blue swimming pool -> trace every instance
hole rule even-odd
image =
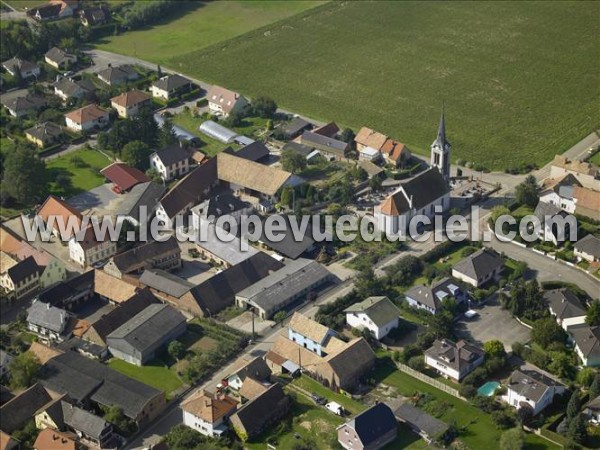
[[[483,396],[489,397],[493,396],[496,390],[500,387],[500,383],[499,383],[495,381],[490,381],[488,382],[487,382],[483,385],[477,390],[478,395]]]

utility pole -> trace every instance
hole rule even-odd
[[[254,307],[252,307],[250,308],[252,320],[252,331],[251,336],[253,340],[255,335],[255,330],[254,313]]]

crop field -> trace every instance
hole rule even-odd
[[[356,129],[365,125],[386,133],[418,152],[425,153],[435,137],[441,108],[445,101],[448,137],[453,145],[453,157],[481,163],[493,170],[525,163],[546,163],[557,153],[563,152],[599,125],[600,73],[597,60],[600,32],[597,23],[600,6],[597,2],[408,2],[335,2],[318,6],[289,18],[204,49],[171,58],[167,65],[199,79],[221,84],[250,96],[270,95],[284,108],[323,120],[333,120]]]
[[[177,56],[212,45],[293,15],[322,3],[317,1],[249,1],[190,2],[175,18],[169,17],[163,22],[150,27],[116,36],[105,37],[97,47],[105,50],[137,57],[162,64]]]

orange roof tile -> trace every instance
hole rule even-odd
[[[53,430],[48,427],[40,432],[35,442],[34,447],[37,450],[76,450],[77,446],[76,441],[64,433]]]
[[[78,124],[86,123],[97,119],[101,117],[108,117],[108,113],[94,104],[91,104],[65,114],[65,117],[69,119]]]
[[[377,150],[381,150],[385,143],[387,142],[388,138],[387,136],[381,133],[375,131],[367,127],[362,127],[359,131],[354,140],[359,144],[376,149]]]
[[[225,395],[221,396],[213,394],[202,389],[197,395],[183,402],[181,406],[183,410],[210,423],[214,423],[224,416],[233,412],[237,407],[238,402],[231,398]]]
[[[81,213],[65,202],[52,195],[50,195],[37,211],[37,215],[41,217],[44,222],[47,222],[49,217],[52,216],[61,217],[65,224],[66,225],[68,223],[69,217],[74,216],[78,218],[77,223],[79,227],[81,227],[82,219]],[[53,225],[53,228],[58,231],[56,220]]]
[[[112,98],[111,97],[111,102],[123,107],[130,107],[151,99],[151,96],[139,90],[134,89],[130,91],[126,92]]]

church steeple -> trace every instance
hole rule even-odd
[[[451,145],[446,138],[445,115],[445,107],[443,107],[440,119],[437,136],[431,146],[431,167],[437,167],[440,172],[446,181],[450,181],[450,155]]]

